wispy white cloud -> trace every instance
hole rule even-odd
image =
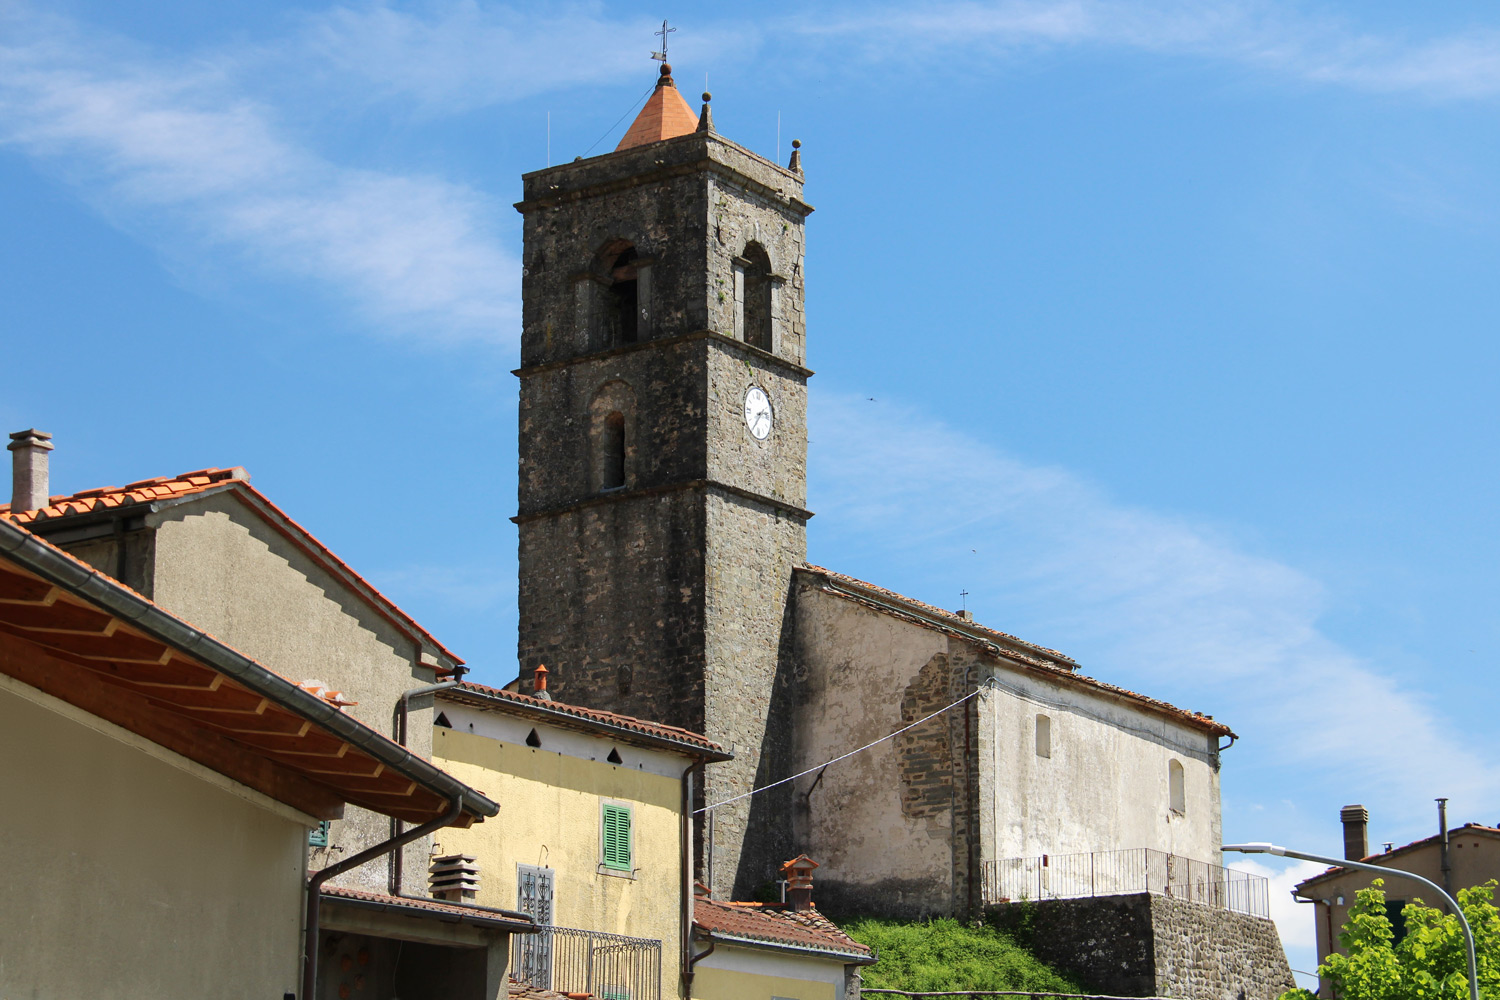
[[[1137,0],[1121,3],[1098,0],[999,0],[901,7],[849,8],[844,14],[808,14],[793,22],[802,38],[856,42],[866,56],[907,61],[991,56],[1041,47],[1114,48],[1233,62],[1304,80],[1384,92],[1414,92],[1437,98],[1481,98],[1500,94],[1500,29],[1478,28],[1458,34],[1423,39],[1376,34],[1333,14],[1316,14],[1293,4],[1231,0],[1186,3],[1181,0]]]
[[[496,212],[487,197],[438,177],[394,174],[337,164],[285,134],[273,109],[244,97],[220,65],[148,58],[111,40],[91,38],[67,23],[13,11],[4,16],[7,40],[0,48],[0,142],[19,148],[75,183],[87,198],[118,223],[182,258],[206,251],[277,275],[310,279],[388,329],[419,332],[427,339],[477,338],[511,342],[518,332],[519,261],[503,248]]]
[[[1244,739],[1226,758],[1226,789],[1239,791],[1295,775],[1302,794],[1338,799],[1357,792],[1384,816],[1410,815],[1410,804],[1433,796],[1431,761],[1444,760],[1444,786],[1457,799],[1479,803],[1500,789],[1500,768],[1491,750],[1455,734],[1425,697],[1319,631],[1325,596],[1318,582],[1289,565],[1249,552],[1219,530],[1182,518],[1120,505],[1064,469],[1031,467],[913,409],[821,396],[814,407],[814,559],[847,558],[856,564],[834,567],[857,573],[870,539],[880,539],[885,577],[876,582],[926,598],[965,586],[980,613],[1002,611],[1006,618],[989,623],[1067,652],[1085,648],[1084,672],[1225,718]],[[1287,814],[1265,816],[1266,836],[1285,835]]]
[[[647,57],[655,24],[650,16],[635,14],[611,18],[592,7],[576,6],[562,11],[454,0],[413,10],[383,5],[339,6],[305,15],[295,39],[275,47],[340,94],[361,102],[397,98],[413,103],[423,113],[453,114],[488,105],[504,105],[575,86],[637,80],[648,86]],[[755,26],[741,23],[725,29],[711,24],[697,26],[692,33],[674,36],[672,50],[700,64],[729,52],[756,48]]]

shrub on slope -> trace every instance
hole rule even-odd
[[[1033,957],[1004,932],[990,926],[968,926],[951,919],[911,922],[858,918],[843,924],[844,931],[856,940],[879,950],[879,963],[863,970],[864,986],[923,992],[958,990],[1013,990],[1062,993],[1082,993],[1077,984]]]

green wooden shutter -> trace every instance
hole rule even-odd
[[[613,870],[628,871],[632,870],[631,845],[631,811],[629,807],[605,804],[602,816],[603,863],[605,867]]]

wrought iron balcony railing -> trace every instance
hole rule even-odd
[[[541,926],[536,934],[512,935],[511,976],[521,982],[562,993],[587,993],[603,1000],[661,1000],[661,941],[557,926]]]
[[[1269,894],[1267,878],[1151,849],[1139,848],[1116,851],[1003,859],[983,863],[983,897],[985,904],[1031,900],[1108,896],[1147,892],[1268,919],[1269,915]]]

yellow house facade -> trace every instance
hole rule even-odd
[[[731,757],[707,739],[687,731],[467,682],[439,693],[432,744],[435,764],[503,804],[499,822],[443,833],[434,852],[471,856],[480,871],[473,903],[525,912],[550,929],[515,948],[511,974],[535,986],[565,992],[587,992],[607,1000],[653,1000],[681,995],[691,849],[690,802],[703,765]]]
[[[700,895],[694,902],[692,997],[696,1000],[857,1000],[860,994],[860,969],[875,962],[872,950],[848,937],[812,905],[809,894],[791,896],[788,904],[721,902]]]

